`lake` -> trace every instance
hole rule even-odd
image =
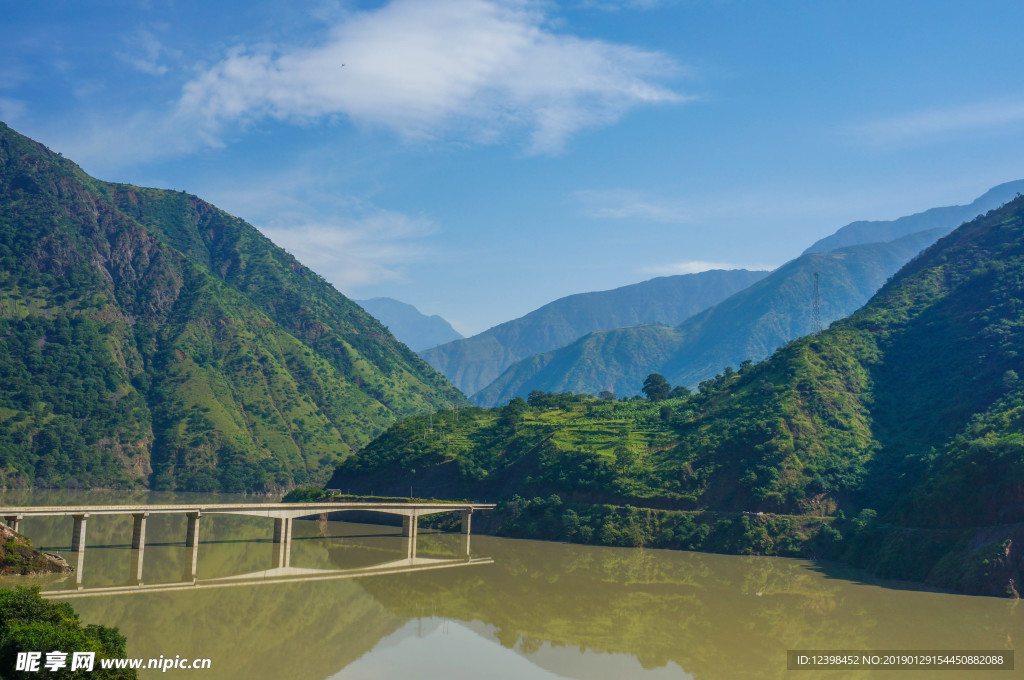
[[[398,678],[572,678],[582,680],[708,678],[933,678],[932,671],[787,671],[787,650],[919,650],[1012,649],[1023,632],[1024,613],[1015,601],[925,591],[908,584],[877,583],[853,571],[791,559],[584,546],[473,535],[468,542],[460,535],[420,532],[413,562],[399,526],[296,519],[287,568],[281,569],[280,546],[272,544],[273,522],[264,518],[204,515],[194,579],[191,574],[192,550],[184,545],[185,519],[176,515],[154,515],[149,518],[141,579],[133,570],[130,516],[91,516],[81,579],[6,579],[2,584],[43,583],[47,596],[66,597],[85,622],[117,626],[127,637],[130,656],[210,658],[211,670],[142,671],[141,677],[345,679]],[[51,494],[0,494],[0,505],[199,501],[187,494]],[[70,556],[71,519],[30,517],[21,527],[37,547]],[[942,671],[940,678],[1013,677],[1014,671]]]

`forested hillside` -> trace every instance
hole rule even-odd
[[[325,479],[339,461],[401,416],[463,403],[463,396],[365,312],[251,226],[186,193],[107,183],[92,179],[72,163],[0,123],[0,486],[140,486],[202,490],[262,490]]]
[[[822,332],[789,343],[766,361],[729,370],[702,383],[697,394],[648,405],[534,393],[529,404],[517,401],[491,411],[473,412],[478,425],[463,431],[459,420],[425,429],[418,418],[397,425],[340,468],[335,480],[363,493],[365,485],[408,476],[444,484],[449,495],[462,489],[497,500],[519,486],[529,494],[557,493],[559,500],[705,512],[768,513],[769,517],[824,517],[830,522],[815,533],[788,534],[775,520],[744,520],[747,538],[727,548],[771,553],[793,549],[795,540],[806,553],[831,555],[896,576],[969,591],[1003,595],[1015,593],[1024,571],[1024,555],[1018,546],[1024,533],[1024,354],[1024,197],[956,229],[909,263],[859,311]],[[539,503],[530,520],[558,535],[567,519],[558,505]],[[675,540],[671,523],[666,534],[650,534],[650,543]],[[536,423],[563,420],[542,431]],[[577,522],[587,510],[573,509]]]

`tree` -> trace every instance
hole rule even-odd
[[[605,401],[615,401],[616,397],[615,393],[609,390],[604,390],[598,393],[598,398]]]
[[[66,653],[70,662],[72,652],[91,652],[95,653],[94,672],[80,670],[72,672],[69,666],[52,673],[45,673],[48,678],[82,677],[125,680],[138,677],[136,671],[131,669],[105,669],[101,667],[100,658],[124,658],[126,654],[126,640],[117,629],[91,624],[83,627],[78,616],[69,604],[52,602],[41,598],[39,587],[25,588],[19,586],[12,590],[0,589],[0,667],[5,669],[3,677],[15,677],[7,675],[7,669],[14,669],[18,652],[40,652],[45,660],[46,653],[57,651]]]
[[[1010,369],[1005,372],[1002,379],[1003,388],[1007,390],[1012,390],[1020,384],[1020,380],[1018,375],[1015,370]]]
[[[526,401],[520,397],[515,397],[502,409],[501,422],[506,425],[513,426],[521,420],[522,416],[529,408]]]
[[[627,470],[637,463],[637,454],[625,446],[620,445],[615,448],[614,452],[616,468],[621,471]]]
[[[679,398],[686,397],[691,395],[691,390],[683,385],[678,385],[673,388],[669,393],[668,398]]]
[[[646,397],[651,401],[660,401],[667,398],[671,390],[671,386],[663,375],[652,373],[645,379],[642,390]]]
[[[528,408],[527,402],[521,397],[517,396],[510,400],[506,406],[506,410],[518,413],[525,412]]]

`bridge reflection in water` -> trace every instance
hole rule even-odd
[[[197,559],[191,560],[191,570],[182,581],[147,584],[142,579],[145,549],[131,549],[132,583],[118,586],[81,587],[85,551],[78,552],[78,567],[75,574],[75,584],[72,588],[43,591],[43,597],[54,599],[65,599],[82,597],[221,588],[227,587],[344,579],[491,564],[495,561],[488,557],[472,557],[470,553],[470,535],[460,536],[462,556],[453,558],[421,557],[416,554],[417,535],[405,537],[394,536],[395,541],[402,540],[405,544],[406,557],[357,568],[333,569],[296,567],[290,565],[291,540],[275,545],[276,565],[270,568],[241,574],[212,578],[198,578],[195,571]],[[199,553],[197,543],[192,555]]]

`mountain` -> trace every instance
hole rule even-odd
[[[842,227],[834,233],[812,244],[804,253],[823,252],[853,245],[877,242],[888,242],[913,233],[941,228],[946,233],[977,216],[1002,205],[1024,191],[1024,180],[1017,180],[999,185],[991,189],[968,205],[939,207],[893,220],[879,221],[857,221]]]
[[[471,394],[473,402],[483,405],[496,405],[534,390],[596,393],[607,388],[625,395],[636,394],[646,375],[658,371],[674,383],[692,386],[719,373],[725,366],[766,357],[773,349],[813,330],[813,272],[820,272],[820,316],[824,325],[857,309],[880,287],[886,278],[922,249],[970,218],[1006,203],[1024,189],[1024,179],[998,185],[968,205],[936,208],[890,221],[862,221],[849,224],[809,247],[802,255],[731,298],[683,321],[675,333],[652,325],[583,336],[572,344],[514,362],[490,384]],[[833,250],[836,255],[820,257]]]
[[[760,360],[792,339],[813,332],[814,273],[818,271],[820,286],[820,313],[823,326],[856,310],[900,267],[943,234],[943,230],[932,230],[903,237],[893,242],[854,246],[825,253],[808,253],[792,261],[720,303],[687,319],[677,327],[641,326],[590,334],[563,348],[516,362],[491,384],[472,397],[475,403],[488,406],[504,403],[515,396],[525,396],[531,391],[597,393],[605,389],[627,396],[639,393],[645,377],[652,372],[662,373],[671,383],[692,386],[717,374],[727,365],[738,366],[743,360]]]
[[[741,270],[713,270],[694,274],[663,277],[606,291],[577,294],[558,299],[520,318],[501,324],[475,336],[436,347],[419,353],[429,364],[442,373],[466,394],[474,394],[496,379],[508,366],[525,357],[562,347],[591,332],[613,328],[652,323],[674,325],[766,276],[768,272]]]
[[[569,392],[595,394],[608,390],[617,395],[628,396],[638,393],[645,377],[671,357],[685,338],[676,328],[654,324],[647,324],[591,333],[564,347],[520,360],[508,368],[499,378],[471,398],[473,402],[482,406],[495,406],[503,404],[517,396],[524,398],[533,390],[556,393]]]
[[[814,332],[814,273],[818,273],[820,318],[823,327],[856,311],[899,269],[942,235],[943,230],[936,229],[909,235],[888,243],[873,243],[804,255],[779,268],[769,277],[738,293],[711,309],[684,322],[678,329],[685,339],[660,369],[673,383],[693,386],[715,375],[727,365],[737,365],[745,359],[759,361],[790,340]]]
[[[437,315],[427,316],[421,313],[416,307],[388,297],[379,297],[370,299],[355,301],[374,317],[382,322],[395,336],[400,341],[414,351],[419,352],[436,346],[464,338],[446,320]]]
[[[340,460],[404,415],[465,403],[462,396],[371,316],[246,223],[189,194],[98,181],[67,160],[0,123],[0,486],[141,486],[195,490],[260,491],[325,479]]]
[[[698,394],[657,403],[638,401],[607,402],[576,395],[538,394],[493,410],[473,409],[426,429],[420,417],[402,422],[340,466],[338,474],[353,491],[388,480],[397,485],[413,474],[418,483],[453,494],[505,498],[506,527],[522,534],[617,544],[693,547],[770,554],[824,555],[866,567],[883,576],[922,581],[945,588],[990,595],[1017,596],[1024,571],[1024,403],[1024,200],[1023,196],[956,229],[909,262],[858,311],[822,332],[791,341],[763,362],[727,371],[702,384]]]

